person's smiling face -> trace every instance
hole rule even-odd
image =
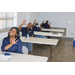
[[[17,33],[16,29],[11,29],[9,32],[10,37],[13,37],[17,35]]]

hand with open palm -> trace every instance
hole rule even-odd
[[[25,25],[26,24],[26,20],[23,20],[22,24]]]
[[[16,42],[19,40],[15,40],[18,38],[13,38],[12,42],[10,43],[14,44],[18,44]]]

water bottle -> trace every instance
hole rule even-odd
[[[73,42],[73,46],[75,47],[75,39]]]
[[[29,38],[29,34],[27,34],[27,38]]]

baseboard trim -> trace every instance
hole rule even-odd
[[[63,37],[65,36],[61,37],[61,39],[65,39],[74,40],[74,38],[72,37]]]

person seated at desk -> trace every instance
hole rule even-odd
[[[38,31],[41,32],[41,30],[38,24],[37,22],[36,24],[36,19],[35,19],[33,24],[32,27],[34,31]],[[43,38],[47,38],[45,36],[39,35],[35,35],[34,37]]]
[[[40,26],[41,27],[48,29],[52,29],[51,28],[50,24],[51,26],[51,22],[48,24],[49,21],[47,19],[46,23],[44,23],[44,19]],[[48,31],[42,31],[45,32],[50,32]],[[47,37],[50,38],[50,36]]]
[[[30,28],[32,27],[32,23],[28,23],[27,27],[22,27],[25,23],[26,25],[26,21],[24,19],[22,23],[18,28],[22,33],[22,37],[23,36],[27,37],[27,34],[29,34],[29,37],[34,37],[34,31]],[[22,42],[22,46],[26,46],[27,47],[29,52],[27,53],[30,54],[31,54],[32,50],[32,43],[28,43]]]
[[[20,39],[19,30],[17,27],[12,27],[14,28],[11,28],[9,32],[7,37],[4,38],[3,41],[1,49],[4,53],[4,51],[8,52],[21,53],[22,53],[22,43]]]
[[[44,19],[43,22],[39,25],[42,27],[48,29],[52,28],[51,27],[50,24],[51,26],[51,22],[48,24],[49,21],[47,19],[46,23],[44,23]]]

